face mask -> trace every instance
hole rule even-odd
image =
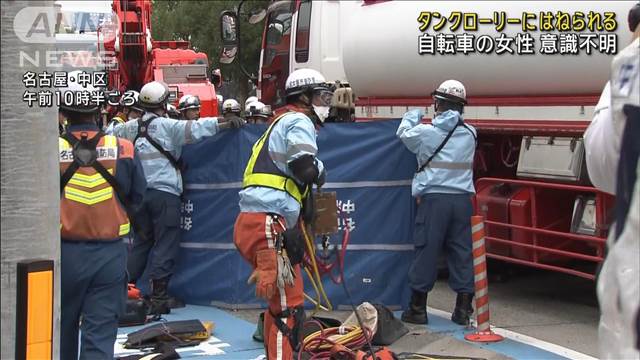
[[[321,123],[325,123],[324,122],[329,115],[330,107],[328,106],[319,106],[313,105],[313,108],[315,113],[319,119]]]

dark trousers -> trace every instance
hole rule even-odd
[[[61,247],[61,302],[60,359],[78,359],[78,331],[82,333],[80,355],[80,359],[113,359],[114,349],[117,333],[119,316],[124,310],[127,293],[125,266],[127,254],[126,245],[120,240],[110,242],[77,242],[63,241]]]
[[[129,257],[127,268],[131,281],[137,281],[142,275],[151,254],[151,259],[149,263],[149,277],[153,280],[161,279],[172,276],[179,251],[180,241],[180,209],[181,201],[179,196],[166,192],[147,188],[144,201],[135,218],[137,232],[134,236],[132,248]]]
[[[445,250],[449,272],[449,286],[458,293],[474,293],[473,261],[472,256],[471,224],[472,208],[470,194],[428,194],[423,196],[417,210],[415,222],[414,238],[415,252],[413,261],[409,271],[409,283],[412,289],[422,292],[427,292],[432,289],[437,277],[437,262],[440,251]]]

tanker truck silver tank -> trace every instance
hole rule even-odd
[[[342,17],[342,61],[346,78],[359,97],[425,97],[443,80],[454,78],[463,81],[470,96],[528,96],[551,95],[598,95],[609,78],[611,61],[614,55],[601,54],[596,47],[589,56],[581,48],[578,55],[552,55],[540,54],[540,36],[547,32],[535,31],[529,32],[535,40],[535,55],[504,54],[500,55],[472,53],[465,55],[418,54],[419,36],[423,34],[419,28],[418,17],[421,11],[439,12],[443,17],[448,17],[452,12],[475,13],[481,18],[494,18],[494,12],[504,11],[509,18],[521,19],[523,12],[536,13],[536,18],[528,22],[539,27],[540,12],[565,12],[571,15],[579,11],[586,15],[591,11],[599,13],[615,12],[618,52],[628,45],[631,35],[627,26],[627,14],[634,2],[605,1],[597,2],[573,1],[462,2],[450,1],[391,1],[365,5],[345,4],[339,5],[349,5],[349,16]],[[478,24],[478,31],[466,31],[478,37],[485,34],[494,38],[500,35],[493,24]],[[521,24],[506,24],[502,33],[509,37],[515,37],[517,33],[524,33]],[[432,30],[438,19],[432,18],[428,33],[432,35],[440,33],[451,34],[448,23],[438,32]],[[461,27],[452,34],[460,34],[466,32]],[[587,28],[582,34],[591,33]]]

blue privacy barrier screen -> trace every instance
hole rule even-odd
[[[369,301],[394,306],[405,304],[408,297],[407,272],[412,256],[412,236],[415,205],[410,193],[410,183],[416,167],[416,159],[395,136],[399,120],[378,122],[345,124],[327,124],[318,135],[319,156],[328,170],[327,183],[323,189],[337,192],[338,204],[344,216],[340,221],[340,228],[351,228],[351,238],[346,256],[345,277],[355,303]],[[182,223],[183,231],[181,253],[171,287],[171,292],[192,304],[226,304],[232,306],[258,306],[253,287],[246,284],[251,268],[237,253],[233,244],[233,226],[239,210],[238,197],[245,165],[250,155],[252,145],[267,127],[252,124],[239,131],[227,131],[197,144],[186,147],[183,156],[188,168],[185,177],[186,189]],[[335,307],[349,303],[342,287],[325,278],[325,290]],[[331,241],[338,243],[342,232]],[[311,287],[306,284],[307,292],[312,294]]]

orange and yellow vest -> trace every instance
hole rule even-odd
[[[130,223],[125,209],[119,200],[113,187],[92,167],[80,167],[71,178],[61,193],[60,204],[61,208],[60,217],[61,239],[82,241],[113,240],[128,234],[130,229]],[[108,135],[102,137],[96,146],[97,154],[97,159],[115,178],[116,172],[116,163],[119,158],[133,158],[134,150],[131,142]],[[66,170],[73,162],[73,149],[67,140],[59,137],[59,149],[60,175],[64,174]],[[98,133],[94,131],[85,131],[90,139]],[[82,132],[73,132],[76,136],[84,131]]]

